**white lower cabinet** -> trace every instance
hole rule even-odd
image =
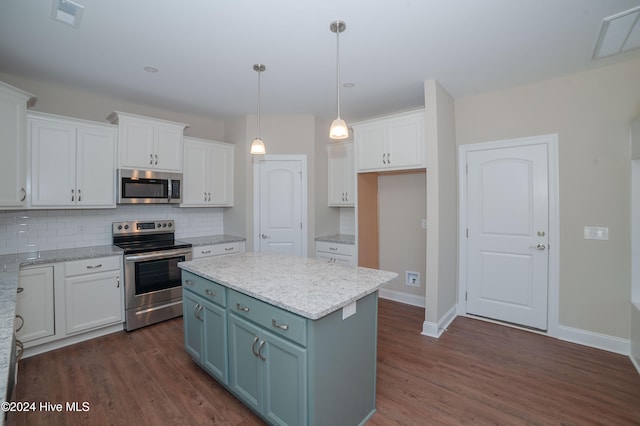
[[[123,329],[124,317],[124,291],[121,278],[122,274],[122,255],[116,255],[26,267],[20,269],[16,309],[16,336],[24,345],[26,357]]]
[[[324,260],[328,263],[338,263],[353,266],[355,266],[355,258],[353,255],[355,245],[320,241],[316,241],[316,259]]]
[[[124,295],[121,280],[120,264],[121,256],[104,258],[91,259],[67,262],[65,264],[66,334],[73,334],[112,324],[124,322],[124,312],[123,307]]]
[[[19,274],[19,283],[16,304],[16,338],[25,344],[55,335],[54,310],[54,283],[53,266],[40,267],[21,270]]]

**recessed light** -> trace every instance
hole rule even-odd
[[[146,66],[145,65],[144,70],[150,73],[156,73],[160,70],[158,68],[151,66]]]
[[[51,18],[78,29],[84,9],[84,7],[69,0],[53,0]]]

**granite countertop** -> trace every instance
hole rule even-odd
[[[355,245],[355,236],[348,234],[336,234],[332,235],[316,237],[314,241],[327,242],[345,244]]]
[[[313,258],[297,257],[265,252],[259,253],[247,252],[225,256],[200,259],[179,263],[179,267],[230,288],[309,319],[316,320],[378,290],[391,281],[398,277],[397,273],[361,267],[357,267],[319,261]]]
[[[189,243],[196,247],[199,246],[221,244],[244,241],[247,239],[244,237],[239,237],[228,235],[221,234],[223,235],[215,235],[195,237],[181,238],[178,240]]]
[[[19,267],[99,257],[118,255],[122,255],[122,250],[114,246],[98,246],[94,247],[55,250],[27,253],[23,253],[0,256],[0,402],[4,402],[7,389],[9,362],[14,325]]]

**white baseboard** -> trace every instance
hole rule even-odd
[[[456,317],[457,315],[457,305],[453,305],[447,312],[437,323],[426,321],[424,321],[422,334],[430,337],[439,338],[442,334]]]
[[[39,345],[27,348],[25,348],[22,358],[26,358],[53,350],[98,337],[124,330],[124,323],[120,323],[115,325],[109,326],[88,332],[52,341]]]
[[[379,297],[382,298],[402,303],[420,307],[425,308],[425,297],[419,296],[414,295],[392,290],[384,289],[384,288],[379,290]]]
[[[631,344],[630,340],[585,330],[584,330],[561,325],[558,328],[558,339],[616,353],[623,355],[629,356],[630,352]]]

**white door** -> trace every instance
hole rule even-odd
[[[300,160],[265,160],[259,162],[258,202],[257,209],[258,216],[257,239],[256,251],[269,251],[298,256],[307,255],[303,247],[303,166]]]
[[[484,150],[470,151],[466,155],[467,177],[467,268],[466,309],[468,313],[543,330],[547,329],[549,209],[548,147],[545,143]]]

